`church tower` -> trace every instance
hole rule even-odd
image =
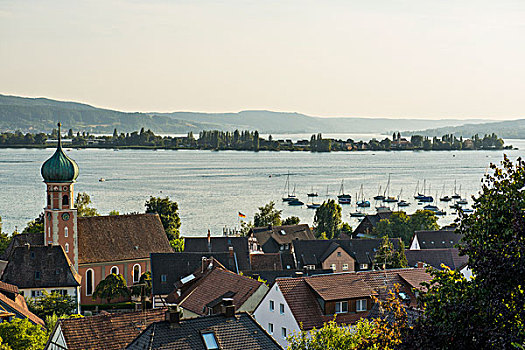
[[[61,245],[78,272],[78,238],[77,211],[74,205],[73,187],[79,172],[76,162],[70,158],[64,153],[61,143],[61,124],[58,122],[58,144],[55,152],[42,166],[41,173],[47,188],[47,203],[44,211],[45,215],[44,220],[44,233],[45,237],[44,241],[46,244]]]

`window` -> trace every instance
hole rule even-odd
[[[281,330],[281,334],[283,338],[286,338],[287,334],[287,329],[284,327],[282,327]]]
[[[62,295],[62,296],[66,296],[68,293],[66,289],[57,289],[50,292],[55,293]]]
[[[358,312],[362,311],[366,311],[367,309],[367,300],[365,299],[361,299],[363,300],[357,300],[356,303],[356,311]]]
[[[34,276],[35,274],[35,280],[40,280],[41,278],[41,272],[39,271],[35,271]]]
[[[284,314],[285,310],[284,305],[283,303],[280,303],[280,314]]]
[[[207,333],[203,333],[202,335],[204,343],[205,343],[206,349],[211,349],[209,350],[215,349],[219,349],[217,341],[213,332],[209,332]]]
[[[304,267],[308,270],[315,270],[315,265],[307,265]]]
[[[166,283],[167,281],[167,275],[163,274],[161,276],[161,283]]]
[[[69,245],[67,242],[65,245],[65,252],[68,253],[69,253]]]
[[[141,273],[141,268],[139,264],[135,264],[133,267],[133,282],[139,282]]]
[[[337,252],[337,257],[341,257],[341,252]]]
[[[51,204],[51,198],[49,194],[47,196],[47,205],[50,206]]]
[[[92,295],[94,287],[94,272],[92,269],[88,269],[86,272],[86,296]]]
[[[35,257],[35,253],[32,251],[30,254],[31,259],[34,259]]]
[[[331,266],[330,266],[333,271],[336,271],[336,264],[331,264]]]
[[[48,237],[51,237],[51,230],[49,226],[48,231]]]
[[[117,266],[113,266],[110,271],[111,274],[117,274],[118,276],[119,272],[119,268]]]
[[[268,323],[268,330],[269,334],[273,334],[274,329],[274,325],[272,323]]]
[[[368,264],[360,264],[360,270],[364,270],[368,269]]]
[[[68,227],[65,227],[64,229],[64,233],[65,237],[68,237]]]
[[[349,265],[347,264],[343,264],[342,266],[342,270],[348,270],[349,269]]]
[[[274,302],[275,301],[271,300],[269,302],[269,310],[273,312],[274,310]]]
[[[62,201],[62,205],[65,206],[69,206],[69,199],[68,195],[64,195]]]
[[[31,291],[31,297],[34,298],[39,298],[43,296],[43,294],[42,290],[36,290]]]
[[[342,301],[340,302],[336,302],[335,312],[338,313],[347,313],[348,311],[348,302],[346,301]]]

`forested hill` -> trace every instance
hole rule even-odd
[[[442,119],[438,120],[378,118],[320,118],[297,113],[289,113],[260,110],[231,113],[202,113],[184,112],[162,113],[130,113],[98,108],[81,103],[60,101],[43,98],[28,98],[0,95],[0,131],[49,132],[56,126],[57,121],[61,121],[65,129],[71,128],[76,131],[84,131],[92,133],[112,133],[115,128],[122,132],[132,132],[143,127],[157,133],[186,133],[190,131],[211,130],[232,131],[236,129],[243,130],[257,130],[261,133],[387,133],[395,131],[417,130],[462,125],[467,122],[478,122],[479,120]]]
[[[415,134],[427,136],[440,135],[449,135],[451,134],[458,137],[462,136],[465,137],[470,137],[477,134],[482,135],[495,133],[500,137],[506,139],[525,139],[525,119],[520,119],[516,120],[486,123],[466,124],[461,126],[436,128],[412,132]]]

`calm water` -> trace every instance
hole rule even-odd
[[[396,152],[352,152],[319,154],[304,152],[243,152],[119,150],[73,150],[67,152],[80,166],[80,175],[74,191],[89,193],[97,209],[104,215],[114,208],[121,213],[144,211],[144,203],[151,196],[169,196],[179,203],[183,236],[205,235],[209,228],[213,234],[221,234],[222,228],[239,226],[238,211],[244,212],[251,221],[258,207],[274,199],[284,216],[297,215],[305,222],[312,223],[314,211],[303,207],[290,207],[281,201],[287,171],[291,173],[291,184],[295,184],[297,196],[305,202],[312,188],[320,194],[317,201],[326,199],[327,186],[329,196],[334,198],[339,191],[341,180],[345,181],[345,192],[352,194],[353,202],[361,184],[368,199],[377,194],[379,185],[385,186],[391,173],[391,195],[398,195],[402,189],[402,197],[413,203],[406,211],[411,212],[420,207],[412,199],[417,181],[426,180],[431,195],[440,197],[444,184],[447,194],[451,195],[455,178],[464,196],[476,193],[480,188],[480,180],[491,162],[500,162],[504,151]],[[0,215],[3,220],[4,231],[11,232],[17,226],[21,229],[41,212],[45,202],[45,190],[40,173],[40,166],[55,150],[19,149],[0,149]],[[513,159],[524,154],[525,140],[509,140],[518,150],[505,151]],[[355,206],[343,206],[344,219],[356,227],[357,221],[349,217],[349,212],[355,210]],[[448,215],[439,222],[443,224],[453,221],[454,215]],[[98,178],[105,178],[106,182],[99,182]]]

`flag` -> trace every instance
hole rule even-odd
[[[240,212],[238,212],[238,216],[241,218],[246,218],[246,215]]]

